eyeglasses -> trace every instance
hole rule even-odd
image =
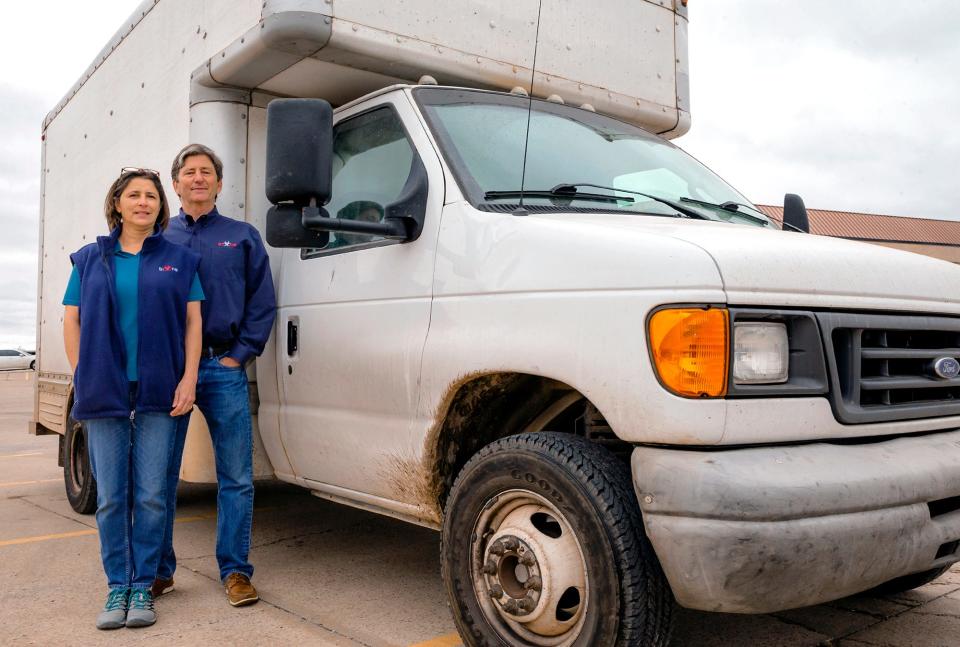
[[[135,167],[123,167],[121,170],[121,176],[128,173],[147,174],[155,176],[159,178],[160,175],[158,171],[151,169]]]

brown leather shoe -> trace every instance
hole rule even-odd
[[[225,590],[229,603],[233,606],[243,606],[256,603],[259,599],[258,593],[247,576],[241,573],[231,573],[227,578],[225,582]]]
[[[151,586],[150,591],[154,599],[155,599],[174,590],[174,580],[172,579],[156,578]]]

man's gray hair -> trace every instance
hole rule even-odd
[[[171,169],[171,177],[175,182],[178,178],[179,173],[189,157],[200,155],[204,155],[208,157],[213,164],[218,180],[223,180],[223,163],[213,150],[206,146],[198,143],[193,143],[186,146],[178,152],[174,159]]]

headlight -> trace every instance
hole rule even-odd
[[[789,351],[787,329],[784,323],[762,322],[735,322],[734,327],[734,346],[733,379],[736,384],[777,384],[786,382],[788,378]]]
[[[648,326],[651,354],[656,371],[663,385],[676,394],[688,397],[719,397],[725,395],[727,386],[729,346],[729,318],[727,310],[718,308],[670,308],[657,311],[649,319]]]

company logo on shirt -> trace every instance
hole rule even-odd
[[[216,244],[218,247],[235,248],[238,246],[238,243],[227,240],[225,241],[217,242]]]
[[[177,272],[179,271],[177,267],[167,264],[166,265],[162,265],[158,268],[160,272]]]

